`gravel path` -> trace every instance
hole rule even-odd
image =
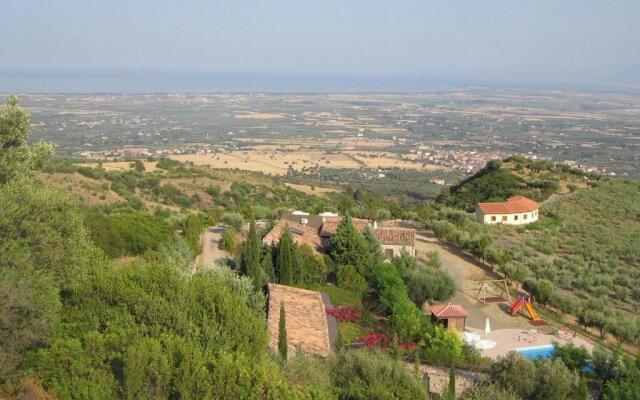
[[[214,264],[219,260],[224,259],[229,257],[229,254],[225,251],[220,249],[220,243],[222,235],[226,228],[226,226],[218,225],[207,229],[201,234],[202,250],[201,254],[197,256],[194,265],[194,271],[208,266]]]

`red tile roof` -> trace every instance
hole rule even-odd
[[[431,305],[431,314],[437,318],[443,318],[468,317],[468,314],[461,305],[452,304],[448,304],[444,305]]]
[[[308,226],[281,219],[277,222],[269,233],[263,237],[263,244],[273,245],[277,244],[281,236],[287,227],[295,243],[299,245],[307,244],[313,249],[317,251],[324,251],[320,236],[318,234],[317,230]]]
[[[286,319],[287,340],[289,353],[293,354],[299,349],[303,352],[328,356],[331,350],[328,323],[324,302],[319,292],[270,283],[268,286],[269,298],[267,326],[270,334],[269,345],[273,350],[277,349],[279,329],[280,305],[284,304]]]
[[[508,198],[506,202],[484,203],[478,203],[477,206],[484,214],[507,214],[531,212],[537,210],[539,207],[538,203],[526,197],[519,195]]]
[[[320,231],[320,235],[324,237],[330,236],[336,233],[338,225],[342,221],[342,217],[326,217],[323,223]],[[358,230],[362,231],[372,223],[368,219],[351,218],[351,220],[354,225]]]

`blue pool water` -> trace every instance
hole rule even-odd
[[[553,345],[548,345],[544,346],[540,346],[523,348],[514,350],[523,356],[530,359],[535,360],[542,358],[551,358],[553,355],[555,350]]]
[[[535,361],[544,358],[552,358],[555,351],[554,345],[544,345],[546,346],[529,347],[525,348],[515,349],[515,351],[525,357]],[[592,365],[584,365],[582,368],[583,371],[587,373],[593,373],[594,369]]]

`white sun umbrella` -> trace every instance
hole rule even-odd
[[[491,332],[491,330],[489,318],[486,318],[485,329],[485,336],[488,336]]]

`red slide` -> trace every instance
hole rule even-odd
[[[513,315],[514,315],[519,311],[523,304],[523,302],[521,298],[519,298],[511,305],[510,310],[510,314]]]

